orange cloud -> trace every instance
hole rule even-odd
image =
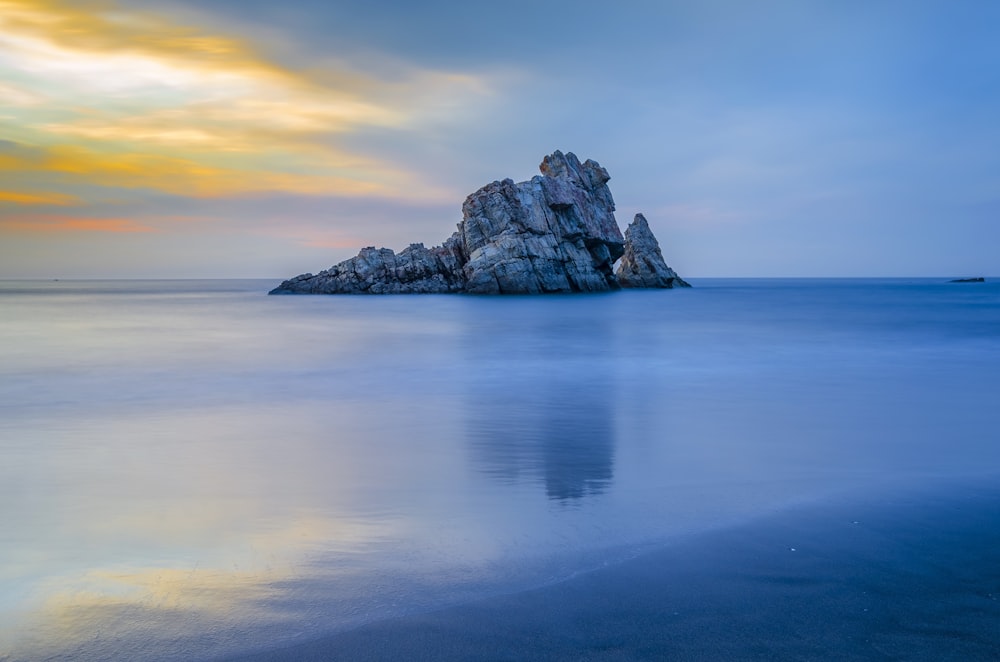
[[[11,203],[19,205],[54,205],[61,206],[72,205],[80,200],[75,196],[64,194],[47,192],[39,193],[20,192],[0,190],[0,204],[7,203]]]
[[[91,218],[55,215],[33,215],[10,219],[0,219],[0,230],[22,233],[40,233],[89,232],[118,233],[133,233],[154,232],[154,229],[137,223],[129,219],[113,218]]]
[[[26,157],[15,155],[0,155],[0,171],[55,173],[94,185],[127,188],[144,188],[184,196],[206,198],[274,191],[316,195],[320,194],[350,196],[393,195],[392,188],[378,182],[327,173],[318,174],[278,172],[252,168],[250,163],[246,169],[219,167],[191,159],[146,153],[104,153],[76,146],[55,146],[42,155],[34,154]],[[12,198],[22,193],[11,193]]]

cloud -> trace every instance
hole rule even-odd
[[[304,194],[370,195],[388,188],[379,183],[335,175],[331,173],[319,174],[279,172],[249,167],[218,167],[199,160],[149,153],[120,152],[111,154],[76,146],[58,146],[50,149],[41,157],[18,158],[10,155],[0,159],[0,170],[35,171],[41,173],[57,174],[100,186],[131,188],[144,188],[195,197],[215,197],[267,191],[281,191]]]
[[[0,81],[0,103],[6,106],[16,106],[27,107],[36,106],[40,104],[44,101],[44,97],[13,85]]]
[[[0,230],[15,233],[42,233],[91,232],[114,233],[131,233],[154,232],[153,228],[142,225],[130,219],[118,218],[92,218],[63,215],[57,215],[35,214],[37,215],[20,216],[8,219],[0,218]]]
[[[278,64],[253,44],[231,36],[212,34],[153,13],[136,11],[113,2],[0,0],[0,98],[10,104],[5,119],[10,131],[5,146],[20,145],[20,151],[0,148],[0,170],[34,173],[37,180],[98,187],[142,188],[199,198],[277,191],[300,195],[387,196],[418,200],[455,195],[427,183],[425,173],[342,146],[341,137],[360,130],[404,131],[443,112],[460,112],[465,98],[488,95],[488,85],[473,76],[402,67],[391,77],[372,76],[344,67],[324,66],[322,73],[295,71]],[[10,191],[7,202],[26,201],[33,195],[27,190]]]
[[[66,194],[46,192],[17,192],[0,190],[0,204],[9,203],[20,205],[49,205],[64,206],[73,204],[79,199],[75,196]]]

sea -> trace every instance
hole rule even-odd
[[[588,576],[645,582],[621,570],[674,550],[728,545],[744,561],[756,524],[853,503],[846,527],[878,521],[885,544],[843,566],[857,573],[887,571],[915,561],[890,551],[894,522],[909,521],[906,536],[925,541],[918,558],[939,579],[961,564],[983,596],[979,614],[1000,615],[1000,552],[971,534],[1000,530],[1000,280],[953,284],[945,278],[900,279],[691,279],[693,288],[547,296],[266,296],[277,280],[0,281],[0,660],[236,660],[322,641],[327,659],[336,659],[338,640],[393,623],[529,595],[554,595]],[[972,492],[970,537],[934,544],[936,524],[919,513]],[[634,659],[639,649],[575,656],[572,619],[564,619],[560,640],[550,638],[538,659]],[[962,659],[988,659],[1000,649],[1000,629],[936,635],[970,645]],[[903,616],[882,625],[899,636],[927,617],[926,604],[914,599]],[[780,660],[772,631],[768,642],[749,639],[729,650]],[[685,641],[691,659],[706,659],[696,627]],[[407,648],[415,659],[449,659],[446,650]],[[547,603],[553,614],[588,596],[582,589],[574,599]],[[741,574],[728,561],[705,577]],[[782,540],[772,553],[795,552],[795,540]],[[679,576],[694,596],[702,593],[690,574]],[[913,659],[863,652],[857,659]],[[652,599],[642,613],[672,608]],[[815,548],[835,539],[812,532]]]

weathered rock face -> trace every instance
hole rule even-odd
[[[508,179],[491,183],[469,196],[463,205],[463,219],[456,233],[440,246],[428,249],[416,243],[396,255],[391,249],[367,247],[356,256],[315,275],[306,273],[284,282],[270,293],[333,293],[368,294],[464,292],[486,294],[606,291],[619,288],[620,277],[613,272],[614,262],[630,252],[642,278],[633,277],[625,287],[666,287],[686,285],[663,261],[656,242],[643,218],[644,232],[638,232],[635,247],[627,248],[628,233],[623,237],[614,216],[615,205],[607,183],[610,178],[606,170],[590,159],[581,164],[574,154],[556,151],[542,160],[541,175],[517,184]],[[671,284],[641,285],[647,273],[670,273]],[[656,255],[645,260],[644,252],[651,245]]]
[[[658,288],[691,287],[682,279],[666,264],[657,241],[652,233],[644,216],[640,212],[625,231],[625,252],[617,267],[616,276],[622,288]]]
[[[607,185],[608,173],[591,159],[582,164],[572,153],[565,155],[558,151],[544,159],[540,168],[543,174],[519,185],[508,179],[490,184],[469,196],[463,206],[463,221],[459,230],[468,259],[464,267],[466,291],[474,293],[529,293],[609,290],[618,287],[611,267],[624,251],[624,240],[614,217],[614,203]]]
[[[391,249],[366,247],[356,256],[315,275],[306,273],[286,281],[269,293],[345,294],[449,293],[465,291],[461,268],[464,261],[459,250],[456,232],[444,245],[428,249],[421,244],[412,244],[397,255]]]

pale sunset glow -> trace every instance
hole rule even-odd
[[[152,232],[152,228],[140,225],[130,219],[118,218],[91,218],[30,213],[7,219],[0,220],[0,228],[6,232],[28,234],[62,232],[106,232],[119,233]]]

